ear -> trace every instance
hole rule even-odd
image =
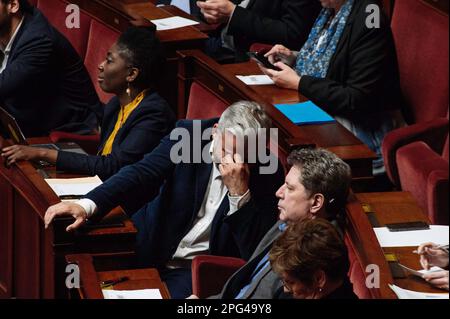
[[[218,129],[218,123],[216,123],[213,125],[212,132],[212,136],[216,134]]]
[[[20,9],[20,5],[18,0],[11,0],[8,4],[7,11],[8,9],[9,13],[14,14],[18,13]]]
[[[139,75],[140,72],[139,69],[132,67],[134,68],[130,68],[130,70],[129,75],[128,75],[126,80],[130,83],[134,82]]]
[[[315,272],[314,277],[314,281],[317,288],[319,288],[323,289],[327,283],[327,277],[324,271],[323,270],[319,270]]]
[[[316,193],[318,194],[314,194],[312,198],[313,202],[311,207],[310,210],[312,214],[317,215],[320,210],[324,207],[325,199],[324,195],[320,193]]]

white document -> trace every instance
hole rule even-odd
[[[381,247],[416,247],[422,244],[427,242],[431,242],[435,243],[439,245],[449,245],[449,226],[445,226],[431,225],[429,230],[425,230],[405,231],[393,232],[389,231],[387,227],[373,228]]]
[[[92,177],[81,178],[59,179],[44,179],[58,196],[64,196],[71,195],[80,196],[85,195],[89,192],[102,184],[101,179],[97,176]]]
[[[107,289],[103,290],[102,291],[104,298],[105,299],[163,299],[159,289],[153,289],[131,290],[105,290]]]
[[[265,75],[258,75],[240,76],[236,76],[236,77],[247,85],[273,85],[275,84],[273,81],[269,76]]]
[[[426,293],[413,291],[404,289],[399,287],[395,285],[390,285],[388,286],[392,289],[399,299],[449,299],[449,294],[447,293]]]
[[[426,269],[420,270],[415,270],[403,265],[399,263],[398,265],[410,274],[423,278],[423,275],[427,274],[444,270],[444,269],[435,266],[430,268],[429,270],[424,270]]]
[[[161,19],[150,20],[152,23],[156,25],[157,31],[170,30],[199,24],[199,22],[181,17],[179,16],[175,16],[173,17]]]

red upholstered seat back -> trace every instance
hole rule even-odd
[[[98,72],[98,65],[104,60],[109,49],[119,36],[119,32],[110,28],[97,19],[92,17],[87,13],[81,10],[80,13],[80,28],[68,29],[66,25],[66,19],[70,12],[66,13],[66,7],[71,2],[64,0],[35,0],[29,2],[36,5],[47,18],[52,25],[57,29],[68,39],[84,61],[85,65],[99,97],[102,102],[106,103],[112,98],[113,94],[108,94],[102,91],[97,82]]]
[[[367,288],[366,281],[365,273],[363,268],[355,252],[355,248],[354,248],[348,235],[345,233],[344,240],[347,247],[350,265],[348,275],[350,281],[353,285],[353,290],[356,295],[361,299],[373,299],[369,289]]]
[[[81,57],[84,59],[88,40],[91,17],[82,11],[80,13],[80,28],[68,28],[66,25],[66,19],[71,12],[66,12],[66,8],[70,4],[66,1],[62,0],[39,0],[37,6],[44,14],[52,25],[68,39]]]
[[[448,163],[449,159],[449,134],[447,134],[447,136],[445,144],[443,150],[442,156]],[[447,119],[449,119],[449,111],[447,111]]]
[[[449,22],[448,17],[429,6],[418,0],[396,0],[392,20],[392,25],[396,46],[399,64],[401,86],[410,118],[413,123],[428,121],[437,117],[445,117],[448,108],[449,92]]]
[[[449,135],[447,135],[447,137],[445,145],[443,151],[442,157],[447,161],[449,161]]]
[[[191,86],[187,110],[186,119],[206,119],[210,118],[219,117],[227,107],[229,105],[208,89],[202,86],[195,81]]]
[[[105,103],[111,99],[114,95],[103,92],[97,81],[98,75],[98,67],[101,62],[105,60],[107,52],[117,39],[120,33],[93,19],[92,18],[90,29],[85,59],[84,62],[96,90],[101,101]]]

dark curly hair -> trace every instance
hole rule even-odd
[[[273,270],[278,274],[286,273],[295,278],[307,286],[312,287],[315,272],[322,270],[330,281],[337,281],[346,277],[349,269],[349,260],[346,246],[334,226],[329,222],[324,219],[318,218],[316,219],[306,220],[293,224],[289,225],[285,232],[277,239],[270,251],[269,258]]]
[[[157,79],[161,76],[162,71],[165,60],[163,56],[162,48],[159,40],[156,35],[154,30],[146,27],[138,27],[132,26],[122,33],[117,42],[119,53],[131,66],[139,70],[139,74],[133,85],[143,89],[156,86]]]

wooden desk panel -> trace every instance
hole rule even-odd
[[[136,233],[136,229],[121,210],[116,209],[106,218],[121,219],[124,225],[120,227],[107,227],[69,233],[65,232],[65,227],[73,220],[68,218],[58,219],[45,231],[44,227],[43,218],[48,207],[61,201],[30,162],[23,161],[18,163],[10,168],[0,165],[0,237],[0,298],[44,298],[65,297],[66,293],[65,282],[65,265],[64,258],[65,254],[77,252],[98,252],[133,251]],[[30,139],[30,143],[48,143],[49,139]],[[54,172],[50,175],[65,178],[64,174]],[[4,140],[0,137],[0,144],[6,145]],[[47,171],[53,170],[49,167]]]
[[[430,223],[427,217],[418,206],[415,200],[410,193],[404,192],[393,192],[389,193],[360,193],[355,195],[361,203],[370,205],[376,216],[379,222],[381,227],[388,223],[406,222],[413,221],[423,221]],[[396,255],[400,263],[413,269],[421,269],[418,255],[413,253],[414,247],[394,247],[392,248],[383,248],[383,253],[392,253]],[[414,276],[409,276],[404,279],[391,279],[390,282],[402,288],[416,291],[438,293],[444,293],[445,291],[435,288],[430,285],[423,280]],[[369,247],[365,249],[380,249],[377,239],[373,244],[371,248]],[[366,229],[367,232],[373,233],[372,229]],[[382,282],[383,285],[387,285],[387,282]]]
[[[78,265],[80,270],[81,287],[78,289],[79,297],[83,299],[103,299],[100,283],[103,281],[112,280],[123,277],[127,277],[129,280],[114,285],[113,290],[120,290],[154,289],[159,289],[163,299],[170,299],[170,295],[166,285],[162,282],[158,272],[156,269],[149,268],[139,269],[129,269],[102,271],[95,267],[95,262],[96,256],[84,254],[77,254],[73,255],[67,255],[65,260],[69,263]],[[119,258],[121,257],[112,255],[111,258]],[[104,258],[107,256],[103,256],[100,258]]]

